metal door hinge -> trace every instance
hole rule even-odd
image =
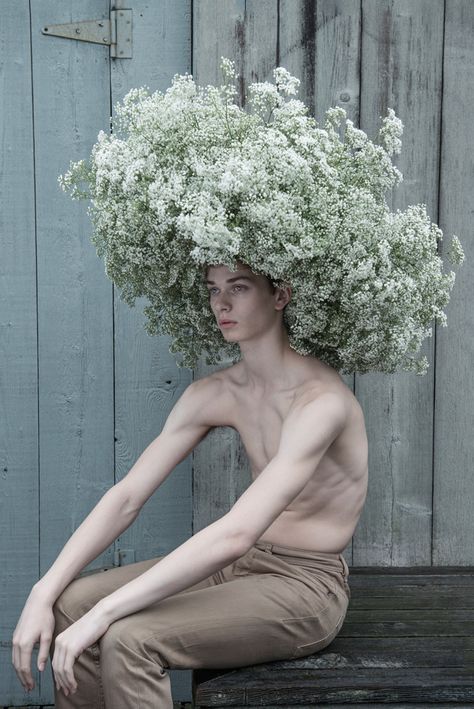
[[[47,25],[40,31],[44,34],[88,42],[97,43],[110,46],[110,57],[132,58],[132,10],[128,9],[110,10],[110,19],[102,19],[61,24]]]

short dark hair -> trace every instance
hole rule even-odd
[[[272,293],[274,293],[276,289],[276,285],[273,282],[270,277],[264,274],[265,279],[266,279],[268,284],[269,284],[271,294]]]

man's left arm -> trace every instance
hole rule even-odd
[[[152,567],[99,602],[109,623],[181,591],[211,575],[242,556],[303,489],[310,479],[327,449],[343,429],[347,414],[345,404],[341,397],[331,392],[326,392],[314,398],[291,413],[283,424],[278,452],[274,457],[236,502],[227,514],[195,534]]]

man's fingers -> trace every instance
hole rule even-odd
[[[75,659],[76,658],[72,657],[71,665],[70,669],[66,670],[66,675],[68,682],[68,688],[71,690],[69,691],[73,691],[77,690],[77,685],[72,666]]]
[[[55,650],[54,655],[52,661],[52,666],[54,674],[54,677],[58,691],[63,688],[61,680],[61,667],[62,667],[60,646],[56,640]]]
[[[12,654],[12,660],[14,667],[16,673],[19,680],[26,690],[25,683],[21,673],[20,658],[20,650],[18,646],[13,645]]]
[[[15,644],[13,644],[12,647],[12,663],[18,675],[19,663],[19,651]]]
[[[28,688],[27,682],[22,671],[20,647],[14,644],[12,652],[12,659],[14,667],[16,673],[18,678],[25,690]]]
[[[34,685],[32,676],[31,671],[31,660],[32,646],[27,646],[20,649],[20,655],[19,659],[20,675],[22,681],[24,685],[27,689],[32,689]]]
[[[40,640],[40,644],[37,661],[38,670],[43,671],[47,661],[49,654],[49,650],[51,643],[51,637],[46,635],[42,635]]]
[[[77,684],[74,675],[73,670],[73,666],[75,659],[74,655],[70,652],[65,655],[61,678],[66,688],[69,692],[77,690]]]
[[[52,663],[55,679],[58,689],[62,689],[65,695],[68,696],[71,686],[77,687],[74,676],[70,667],[75,658],[72,658],[72,662],[68,660],[68,655],[57,643]]]

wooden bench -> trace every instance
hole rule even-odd
[[[474,567],[430,567],[396,568],[351,567],[349,581],[352,596],[343,627],[331,644],[317,653],[295,660],[264,663],[230,670],[194,669],[192,679],[193,708],[200,709],[211,707],[270,707],[276,708],[293,707],[322,709],[339,705],[360,708],[393,707],[411,709],[464,707],[474,709]]]

